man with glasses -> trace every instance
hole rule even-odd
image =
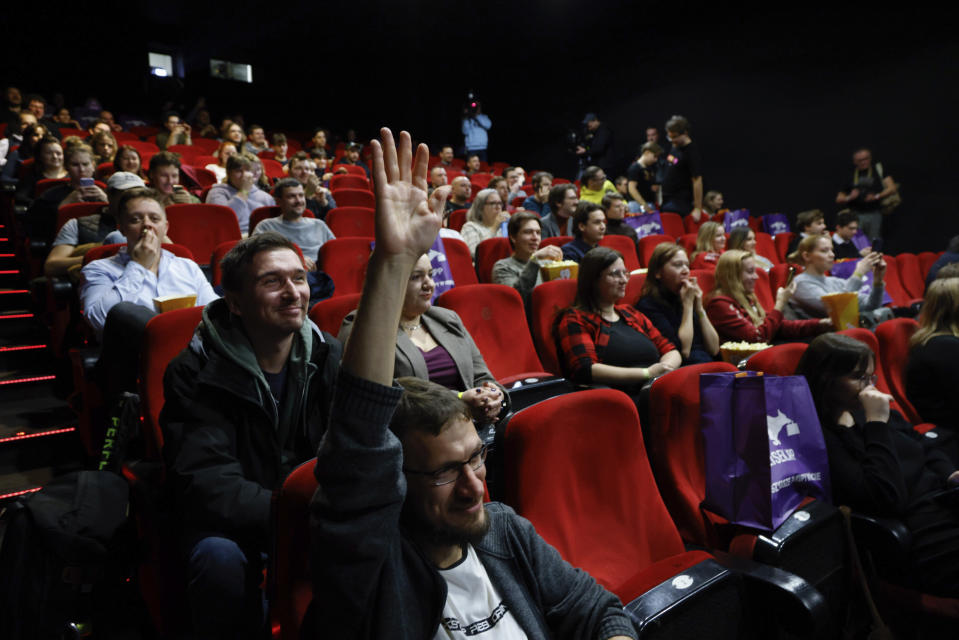
[[[303,624],[311,635],[350,638],[454,638],[479,637],[632,638],[636,635],[617,598],[567,563],[537,534],[530,523],[502,504],[484,503],[485,449],[458,394],[429,381],[406,378],[393,382],[394,344],[408,278],[417,259],[430,247],[439,228],[448,187],[437,189],[427,203],[426,147],[421,145],[412,164],[410,135],[402,132],[398,153],[389,130],[382,130],[383,145],[373,142],[377,197],[376,240],[356,318],[336,386],[329,428],[318,451],[315,472],[319,485],[311,506],[314,600]]]
[[[612,181],[608,180],[605,172],[600,166],[590,166],[585,169],[582,178],[582,185],[580,189],[580,199],[597,204],[601,203],[603,196],[607,193],[617,193],[616,188]]]

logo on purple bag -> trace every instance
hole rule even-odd
[[[798,424],[786,415],[781,410],[777,410],[777,416],[767,416],[767,428],[770,441],[777,446],[781,445],[779,438],[781,432],[784,426],[786,429],[786,435],[791,436],[799,435],[800,431]]]

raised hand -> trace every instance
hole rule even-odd
[[[381,141],[372,140],[374,187],[377,201],[375,226],[376,243],[374,252],[386,256],[402,256],[414,261],[433,244],[442,222],[441,208],[438,212],[431,209],[427,201],[427,174],[428,148],[423,144],[418,145],[414,159],[410,135],[402,130],[398,149],[391,131],[384,127],[381,131]],[[445,202],[445,197],[441,192],[440,197]]]

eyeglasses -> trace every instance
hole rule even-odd
[[[860,377],[856,379],[863,387],[874,386],[878,383],[878,376],[874,373],[872,374],[865,374]]]
[[[464,465],[468,465],[473,471],[478,471],[484,467],[485,463],[490,446],[485,444],[465,462],[454,462],[442,468],[432,471],[426,471],[412,470],[404,467],[403,471],[408,474],[427,476],[430,482],[433,486],[441,486],[452,483],[458,480],[462,474]]]
[[[614,270],[609,272],[604,275],[611,279],[629,279],[629,272],[625,270]]]

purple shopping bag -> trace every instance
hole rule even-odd
[[[780,213],[773,213],[762,216],[762,223],[764,231],[772,236],[774,236],[780,233],[790,232],[790,225],[786,214]]]
[[[843,279],[847,279],[851,277],[860,260],[844,260],[835,262],[830,271],[831,275]],[[863,283],[858,292],[861,298],[868,297],[873,285],[873,275],[871,271],[863,277]],[[886,291],[884,291],[882,304],[885,305],[893,303],[891,295]]]
[[[651,235],[665,234],[660,214],[657,212],[643,214],[626,217],[624,221],[636,231],[638,239]]]
[[[434,281],[435,287],[431,302],[434,302],[439,295],[455,286],[451,268],[447,258],[444,246],[442,242],[442,238],[438,235],[435,240],[428,253],[431,264],[431,277]]]
[[[737,227],[749,227],[749,211],[746,209],[737,209],[726,213],[723,220],[726,233],[729,233]]]
[[[771,531],[779,527],[808,496],[831,502],[828,457],[821,428],[805,378],[798,376],[771,376],[750,372],[730,373],[700,375],[701,423],[704,441],[706,490],[703,506],[736,524]]]
[[[854,235],[852,239],[853,244],[857,250],[861,251],[866,248],[871,248],[871,241],[865,234],[862,229],[858,229]]]

